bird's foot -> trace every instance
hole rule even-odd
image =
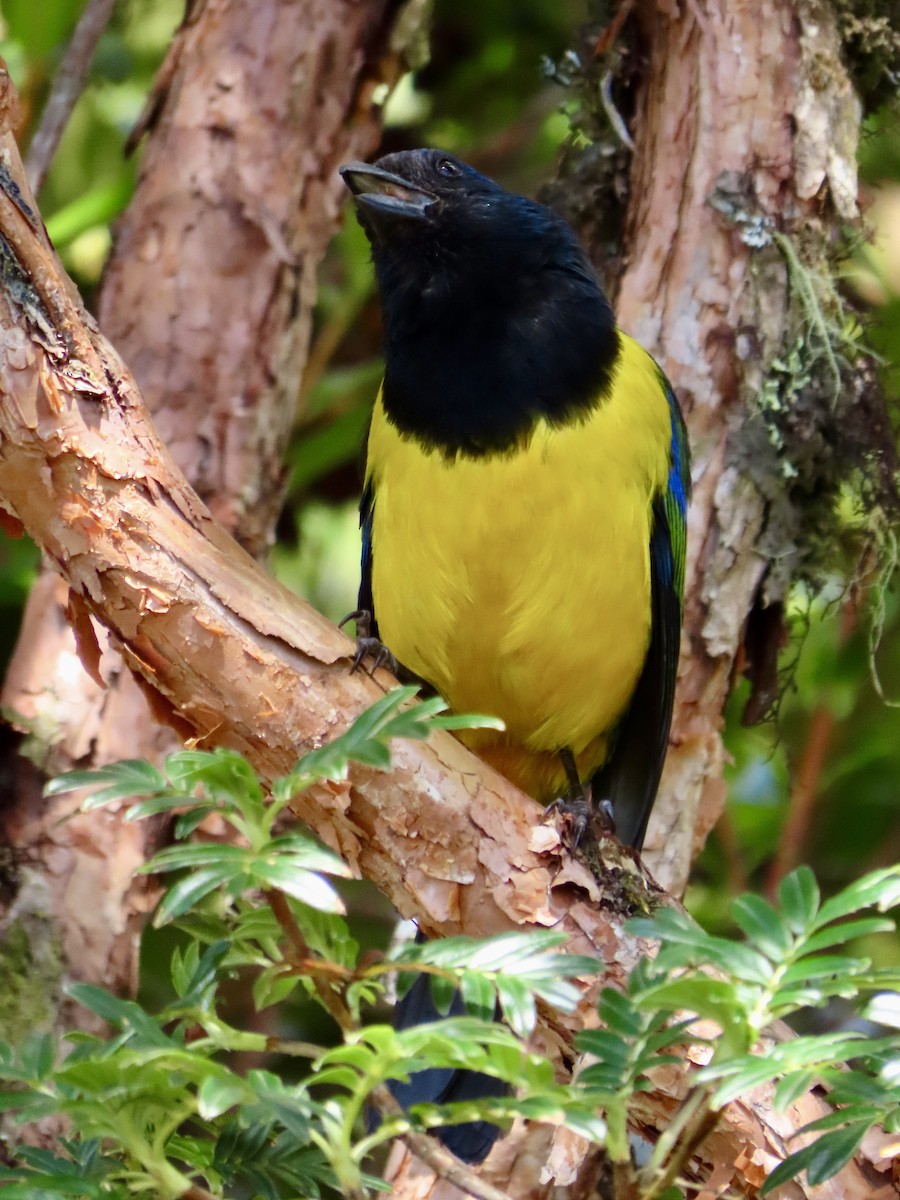
[[[350,673],[361,670],[372,677],[378,668],[383,668],[397,676],[400,668],[397,660],[388,648],[378,638],[371,635],[373,621],[371,612],[363,609],[353,611],[345,616],[339,624],[340,628],[353,619],[356,623],[356,648]],[[366,660],[372,660],[372,666],[367,671]]]
[[[607,798],[593,804],[591,784],[582,782],[579,775],[574,755],[569,747],[559,750],[559,756],[565,771],[568,787],[568,795],[552,802],[545,811],[545,817],[553,815],[561,826],[561,842],[570,853],[574,853],[590,829],[591,841],[597,841],[602,837],[616,833],[612,804]]]
[[[575,853],[589,826],[592,808],[589,797],[581,795],[574,797],[560,797],[550,803],[544,810],[544,818],[554,817],[559,827],[561,843],[569,853]]]

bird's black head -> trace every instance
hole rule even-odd
[[[569,420],[599,403],[611,379],[619,347],[613,316],[592,267],[570,227],[548,208],[505,189],[448,153],[432,148],[386,155],[373,166],[354,162],[341,168],[341,175],[355,198],[360,220],[370,242],[384,311],[386,335],[385,409],[400,430],[448,453],[480,454],[510,449],[530,433],[540,416],[555,422]]]

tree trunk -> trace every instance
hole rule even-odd
[[[143,125],[151,127],[134,199],[121,221],[99,298],[99,324],[133,366],[157,428],[176,463],[224,525],[256,556],[266,551],[283,497],[283,454],[295,414],[309,341],[317,267],[340,218],[339,162],[369,155],[380,137],[379,111],[370,103],[374,87],[395,80],[402,60],[388,42],[396,5],[392,0],[332,3],[327,0],[207,0],[192,6],[159,73]],[[153,827],[127,824],[111,812],[59,823],[71,800],[45,802],[31,762],[17,764],[17,792],[3,814],[3,834],[25,863],[8,927],[20,930],[24,913],[53,913],[39,928],[55,947],[58,983],[63,974],[130,991],[134,988],[138,937],[153,885],[135,871],[147,857]],[[103,628],[82,611],[73,626],[67,618],[68,588],[48,566],[33,589],[1,699],[19,728],[29,732],[29,756],[49,773],[133,756],[157,760],[176,746],[171,730],[159,725]],[[96,643],[94,670],[84,671],[78,659],[77,636]]]
[[[629,257],[616,305],[620,323],[659,358],[686,410],[694,461],[694,493],[690,515],[685,637],[670,755],[650,829],[646,857],[656,877],[673,894],[682,893],[693,858],[721,812],[723,802],[721,722],[747,620],[765,580],[764,605],[781,601],[801,555],[794,544],[774,544],[772,528],[787,487],[780,460],[752,440],[762,425],[759,400],[771,362],[790,348],[798,318],[790,267],[770,236],[774,230],[796,239],[799,257],[812,272],[822,268],[823,247],[840,239],[841,223],[856,217],[856,150],[861,111],[842,60],[835,15],[826,3],[718,0],[702,5],[687,3],[676,16],[668,5],[645,3],[642,12],[648,57],[638,102],[625,234]],[[763,452],[755,473],[748,464]]]

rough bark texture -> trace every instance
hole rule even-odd
[[[841,61],[833,14],[827,5],[785,0],[713,0],[702,5],[643,4],[642,11],[648,56],[633,134],[635,143],[625,235],[629,260],[615,303],[620,324],[656,355],[672,381],[686,412],[694,461],[694,494],[690,514],[685,633],[671,746],[662,789],[650,825],[645,856],[656,878],[674,895],[682,894],[692,861],[724,805],[722,718],[748,613],[768,567],[759,542],[767,520],[766,501],[743,468],[740,442],[769,362],[782,352],[788,306],[789,273],[776,248],[751,249],[746,230],[715,211],[710,202],[717,188],[738,186],[750,203],[749,218],[772,221],[772,228],[821,237],[855,212],[855,150],[861,112]]]
[[[395,77],[402,59],[389,38],[394,0],[204,0],[193,4],[161,70],[145,117],[151,131],[134,200],[121,220],[99,298],[99,322],[134,369],[158,430],[177,464],[221,521],[255,555],[266,549],[282,500],[283,452],[294,418],[308,346],[317,267],[339,219],[339,162],[369,155],[380,137],[379,113],[370,102],[374,87]],[[3,813],[3,832],[22,858],[37,865],[20,876],[19,908],[46,907],[48,883],[64,946],[59,968],[123,991],[133,988],[137,940],[151,885],[134,870],[146,858],[152,829],[94,815],[58,824],[69,802],[43,802],[33,776],[22,767],[15,802]],[[49,773],[129,757],[157,758],[174,747],[171,731],[160,727],[107,635],[83,615],[81,633],[101,647],[93,673],[80,668],[74,630],[66,617],[67,587],[49,568],[34,587],[2,697],[8,714],[31,735],[31,753]]]
[[[155,712],[201,744],[228,744],[243,752],[265,776],[286,770],[301,751],[333,734],[378,694],[377,683],[346,673],[349,640],[267,577],[198,500],[157,438],[127,369],[73,299],[34,213],[11,136],[4,132],[0,155],[21,190],[0,189],[0,252],[5,258],[7,287],[0,298],[0,495],[5,509],[40,544],[70,586],[69,614],[79,632],[81,661],[92,670],[98,655],[86,614],[102,623],[150,699]],[[425,746],[400,744],[390,776],[356,768],[344,784],[322,786],[303,795],[297,811],[324,840],[340,850],[356,870],[380,884],[402,912],[416,911],[430,933],[486,933],[531,923],[563,927],[573,950],[595,954],[607,967],[604,982],[620,983],[644,946],[623,933],[618,891],[561,854],[551,832],[535,826],[533,804],[444,734]],[[736,1193],[749,1196],[761,1178],[760,1162],[781,1146],[783,1118],[775,1118],[759,1094],[729,1108],[717,1137],[716,1168],[731,1177]],[[497,1169],[504,1179],[514,1158],[509,1195],[543,1196],[570,1185],[587,1195],[583,1149],[561,1130],[548,1162],[543,1143],[509,1141],[498,1153]],[[576,1015],[542,1014],[536,1039],[565,1069],[571,1066],[571,1031],[585,1021],[597,984],[592,985]],[[674,1072],[659,1079],[659,1091],[648,1096],[643,1127],[652,1132],[666,1126],[685,1077]],[[833,1199],[890,1195],[863,1166],[854,1164],[819,1194]],[[805,1113],[821,1111],[815,1096],[800,1101]],[[798,1184],[784,1191],[787,1198],[807,1194]]]

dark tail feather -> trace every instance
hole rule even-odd
[[[657,502],[650,548],[651,582],[651,637],[644,665],[628,709],[619,726],[609,759],[591,780],[594,804],[606,800],[612,803],[616,832],[621,842],[640,851],[657,791],[667,751],[674,699],[681,629],[681,597],[674,580],[675,569],[662,500]]]
[[[505,1095],[507,1088],[496,1079],[478,1072],[448,1068],[431,1068],[413,1074],[407,1082],[390,1082],[390,1089],[396,1100],[405,1108],[417,1103],[447,1103],[455,1101],[474,1100]],[[439,1127],[432,1131],[447,1149],[464,1162],[475,1164],[483,1161],[501,1132],[499,1127],[487,1121],[474,1121],[456,1125]],[[394,1015],[394,1024],[397,1029],[405,1029],[439,1020],[442,1015],[436,1008],[432,996],[429,975],[421,974],[398,1004]],[[450,1007],[450,1015],[464,1015],[466,1010],[461,997],[457,991]]]

